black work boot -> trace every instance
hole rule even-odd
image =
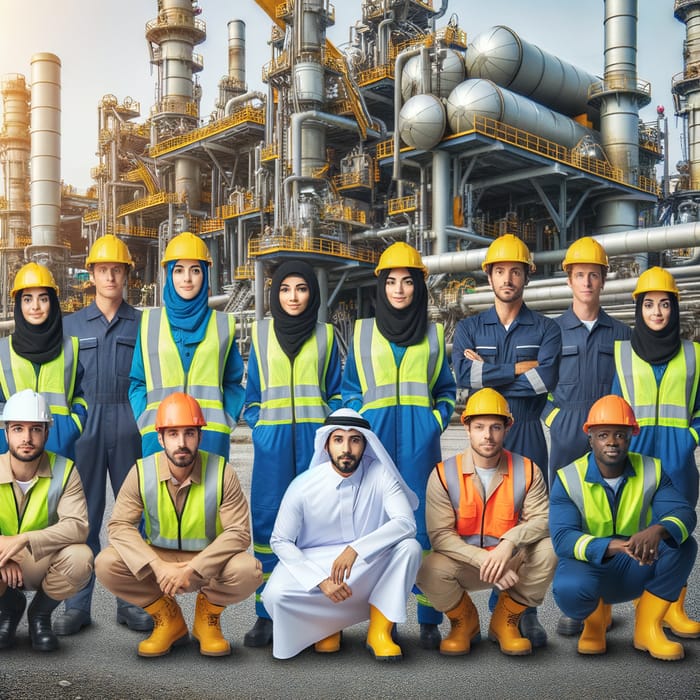
[[[419,644],[421,648],[431,650],[439,649],[441,640],[441,634],[437,624],[425,623],[420,623]]]
[[[51,614],[61,601],[55,600],[46,595],[41,588],[36,593],[27,611],[27,616],[30,636],[33,650],[42,651],[52,651],[58,649],[58,639],[52,630],[51,619]]]
[[[254,625],[244,636],[244,646],[249,647],[260,647],[269,645],[272,641],[273,627],[273,623],[271,619],[258,617]]]
[[[15,632],[23,614],[26,606],[26,598],[23,592],[8,586],[5,592],[0,597],[0,649],[5,649],[10,648],[14,645],[15,639]]]

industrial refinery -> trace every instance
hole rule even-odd
[[[631,324],[635,312],[630,295],[639,272],[656,263],[669,268],[680,286],[684,335],[698,339],[700,304],[700,0],[675,0],[668,9],[686,28],[683,71],[672,78],[675,116],[683,122],[683,160],[675,172],[667,161],[667,115],[659,108],[655,121],[642,122],[639,111],[652,100],[651,86],[637,71],[637,0],[607,0],[595,4],[604,36],[600,75],[593,75],[532,43],[514,27],[498,25],[472,35],[444,0],[363,0],[349,43],[340,50],[326,35],[335,20],[335,7],[327,0],[255,0],[271,24],[265,64],[252,66],[244,21],[232,17],[228,24],[228,73],[220,80],[215,104],[203,104],[198,76],[205,66],[197,49],[207,38],[206,1],[152,0],[153,17],[144,27],[156,97],[150,106],[107,92],[97,108],[96,161],[86,164],[94,184],[85,195],[62,183],[60,170],[61,56],[41,52],[32,57],[30,75],[0,75],[0,292],[2,320],[12,319],[9,294],[15,272],[30,259],[50,266],[59,287],[64,311],[76,310],[92,300],[84,253],[97,237],[112,232],[127,242],[136,264],[129,282],[129,302],[142,306],[158,306],[161,292],[160,259],[169,239],[188,230],[204,239],[212,255],[212,304],[236,315],[238,342],[246,353],[250,322],[265,315],[267,283],[275,266],[287,257],[303,257],[315,268],[325,301],[321,311],[336,327],[342,351],[346,349],[354,318],[371,315],[377,257],[388,244],[403,239],[420,250],[430,273],[431,316],[445,324],[448,342],[456,320],[489,307],[493,299],[480,266],[488,243],[503,233],[516,234],[533,250],[537,269],[524,296],[529,306],[548,314],[562,313],[571,297],[560,264],[569,243],[584,235],[595,235],[605,246],[612,263],[602,302],[611,314]],[[249,90],[249,73],[262,76],[263,90]]]

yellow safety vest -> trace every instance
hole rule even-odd
[[[257,361],[260,380],[260,413],[257,425],[269,425],[297,423],[322,423],[330,411],[325,399],[325,380],[331,353],[334,334],[331,324],[317,324],[314,334],[304,342],[292,363],[280,345],[274,330],[274,321],[269,318],[253,323],[251,335]]]
[[[227,463],[221,456],[199,450],[202,468],[201,484],[191,483],[182,512],[178,515],[167,487],[167,481],[159,480],[158,453],[137,461],[140,493],[144,507],[144,518],[146,541],[155,546],[168,549],[188,551],[201,551],[212,542],[223,530],[219,514],[223,493],[224,469]]]
[[[356,322],[353,339],[357,370],[363,397],[363,411],[402,405],[409,405],[432,408],[434,404],[432,389],[437,382],[444,358],[444,327],[440,324],[428,324],[427,333],[421,342],[407,347],[397,372],[390,343],[380,332],[374,319],[361,319]]]
[[[62,456],[46,451],[51,471],[51,477],[37,477],[36,483],[32,486],[28,493],[28,498],[24,511],[20,517],[12,482],[0,484],[0,535],[10,536],[32,531],[41,530],[58,522],[58,504],[64,491],[74,465],[72,461]]]
[[[235,321],[232,315],[215,312],[211,313],[204,337],[196,347],[189,370],[185,373],[176,344],[173,339],[167,315],[163,309],[145,309],[142,315],[140,339],[146,385],[146,409],[137,421],[142,436],[155,431],[155,417],[160,402],[167,396],[176,391],[185,392],[198,400],[207,423],[206,430],[229,434],[231,429],[224,409],[222,384],[225,365],[235,337]]]
[[[623,397],[631,405],[640,426],[651,426],[655,425],[679,428],[689,428],[695,403],[700,377],[700,345],[684,339],[681,345],[681,349],[669,362],[660,383],[658,385],[651,365],[640,358],[633,350],[630,341],[615,341],[615,361],[617,374]]]

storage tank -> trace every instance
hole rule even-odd
[[[444,107],[440,99],[433,94],[420,94],[409,99],[402,107],[399,117],[399,132],[402,140],[411,147],[423,150],[428,150],[434,147],[441,139],[444,133],[446,123]]]
[[[454,88],[464,80],[466,76],[463,56],[456,51],[449,49],[439,51],[437,60],[431,55],[431,86],[424,92],[430,92],[443,98],[447,97]],[[404,101],[422,92],[422,62],[420,56],[414,56],[406,62],[401,75],[401,88]]]

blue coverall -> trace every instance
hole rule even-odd
[[[488,386],[501,393],[507,400],[515,422],[508,432],[504,444],[505,448],[529,458],[539,466],[546,481],[548,473],[547,447],[540,419],[549,392],[556,386],[561,349],[561,335],[559,327],[553,320],[530,310],[524,303],[508,331],[501,323],[494,307],[474,316],[463,319],[456,326],[453,342],[453,367],[458,386],[472,391]],[[539,365],[516,377],[515,363],[527,360],[537,360]],[[468,348],[479,354],[483,362],[469,360],[463,354]]]
[[[141,437],[128,401],[129,376],[141,313],[123,301],[112,320],[108,321],[94,302],[84,309],[64,317],[63,326],[66,333],[78,337],[80,342],[80,361],[84,368],[83,389],[90,409],[83,433],[76,445],[76,464],[80,474],[87,502],[90,529],[87,542],[96,557],[100,549],[100,533],[105,507],[107,473],[115,498],[129,470],[141,456]],[[66,609],[75,608],[89,613],[95,580],[93,575],[87,587],[65,602]]]
[[[431,550],[425,519],[425,500],[427,481],[435,465],[441,461],[440,437],[448,425],[454,410],[456,388],[446,352],[435,384],[432,390],[433,407],[422,407],[403,403],[399,395],[396,406],[364,410],[361,385],[359,379],[353,342],[351,343],[343,374],[342,391],[344,406],[362,414],[393,460],[409,487],[419,497],[419,505],[415,513],[418,540],[425,553]],[[422,595],[418,594],[417,618],[420,624],[440,624],[443,614],[433,609]],[[398,369],[407,349],[390,342],[394,357],[383,359],[388,363],[393,363]],[[439,424],[434,411],[439,413]]]
[[[555,552],[559,559],[553,582],[553,595],[558,606],[566,616],[582,621],[596,609],[600,598],[611,604],[633,600],[641,595],[645,589],[657,597],[670,601],[677,600],[694,564],[697,548],[695,540],[688,535],[696,526],[696,514],[683,497],[673,486],[669,477],[662,471],[661,480],[651,502],[652,516],[650,525],[662,523],[670,535],[670,539],[661,541],[657,559],[653,564],[641,566],[635,559],[623,553],[605,559],[605,553],[612,537],[596,537],[587,544],[585,552],[587,561],[576,560],[574,553],[578,539],[588,532],[582,523],[581,513],[570,497],[557,473],[551,490],[549,515],[550,531]],[[593,455],[589,453],[585,481],[602,485],[607,497],[613,523],[617,522],[617,505],[629,477],[634,475],[634,471],[628,462],[616,494],[602,477]],[[675,522],[665,517],[675,518],[682,522],[686,532]],[[613,535],[620,539],[626,539],[619,535]]]
[[[627,340],[631,335],[631,328],[611,317],[600,308],[597,321],[590,332],[569,307],[565,313],[554,319],[561,329],[562,346],[557,385],[549,395],[541,417],[550,430],[550,450],[549,457],[550,485],[558,469],[567,465],[590,450],[588,440],[582,429],[592,404],[598,399],[610,393],[615,372],[614,345],[615,340]],[[634,449],[645,454],[651,454],[647,451]]]

